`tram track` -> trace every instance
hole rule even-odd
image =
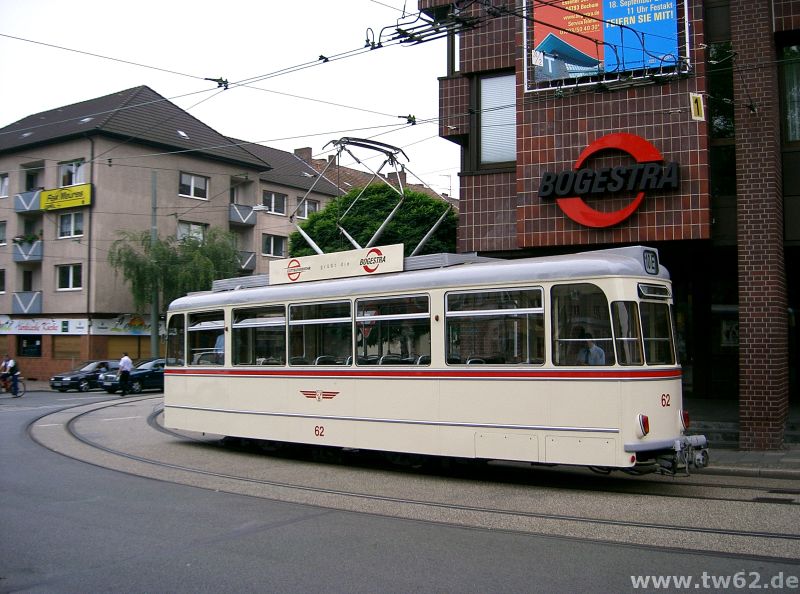
[[[509,480],[509,474],[499,482],[494,477],[446,476],[394,471],[373,467],[353,469],[345,465],[328,465],[321,474],[332,477],[330,482],[309,479],[314,473],[319,474],[319,462],[261,456],[258,461],[269,460],[271,466],[295,466],[286,476],[299,476],[306,480],[285,480],[264,476],[263,464],[257,465],[262,475],[232,471],[241,467],[242,456],[252,468],[253,457],[247,450],[217,447],[213,439],[195,437],[166,429],[156,421],[162,409],[153,407],[145,418],[147,427],[168,438],[168,452],[158,457],[129,451],[115,444],[103,443],[104,435],[98,436],[95,428],[105,412],[120,406],[141,407],[151,396],[136,399],[116,400],[73,407],[40,417],[29,425],[28,432],[37,443],[61,454],[100,466],[151,478],[230,492],[334,508],[480,528],[498,529],[643,545],[664,541],[661,546],[681,548],[691,539],[715,544],[708,549],[729,554],[751,551],[747,556],[800,560],[800,533],[764,526],[738,527],[722,522],[671,523],[608,513],[603,515],[587,510],[583,514],[557,511],[551,503],[535,510],[518,502],[520,498],[531,501],[529,491],[552,498],[553,492],[564,491],[570,499],[615,498],[657,498],[661,505],[678,509],[688,499],[731,506],[768,504],[744,499],[665,493],[668,482],[626,477],[610,485],[608,477],[599,477],[589,485],[578,486],[580,480],[569,480],[565,486],[551,476],[541,485],[542,473],[529,480]],[[372,473],[377,481],[421,484],[420,496],[414,497],[395,487],[372,491],[342,487],[351,484],[344,475],[357,476],[364,483],[362,472]],[[750,484],[731,485],[707,481],[680,485],[679,489],[693,488],[738,490],[765,493],[768,489]],[[66,434],[60,446],[47,442],[38,426],[54,426],[42,420],[58,416]],[[461,486],[459,497],[432,497],[451,483]],[[630,487],[645,481],[659,493]],[[176,456],[174,450],[182,450],[193,454],[195,459]],[[222,472],[216,463],[233,470]]]

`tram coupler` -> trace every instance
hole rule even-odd
[[[683,436],[675,441],[673,447],[673,453],[669,455],[660,456],[656,459],[659,466],[659,472],[675,476],[682,471],[684,476],[689,476],[691,467],[698,469],[706,467],[709,462],[709,457],[706,437],[702,435],[692,435],[690,436]]]

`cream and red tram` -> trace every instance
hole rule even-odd
[[[377,274],[379,266],[362,265],[357,276],[297,283],[310,258],[290,260],[287,283],[192,294],[174,301],[168,308],[168,364],[165,377],[164,419],[166,427],[245,438],[441,456],[627,469],[658,469],[671,472],[707,463],[706,438],[684,435],[689,419],[682,406],[681,369],[676,356],[671,282],[654,249],[631,247],[551,257],[491,261],[409,270],[415,259],[405,258],[405,271]],[[436,262],[435,258],[424,256],[415,260]]]

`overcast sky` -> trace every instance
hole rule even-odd
[[[385,26],[389,34],[405,13],[416,14],[416,0],[293,0],[288,2],[243,0],[138,0],[132,3],[94,0],[0,0],[0,75],[4,84],[0,98],[0,128],[28,115],[145,84],[223,134],[289,151],[308,146],[320,157],[330,152],[322,149],[329,141],[348,136],[372,139],[403,148],[408,157],[407,169],[436,190],[457,195],[459,147],[438,137],[438,78],[446,73],[445,39],[414,46],[396,45],[337,59],[332,57],[363,49],[370,28],[376,41]],[[204,77],[227,79],[229,90],[221,91]],[[269,75],[273,76],[240,87],[234,83]],[[401,116],[414,115],[419,123],[409,127]],[[373,169],[381,164],[380,158],[367,161]],[[325,64],[318,59],[321,55],[333,58]]]

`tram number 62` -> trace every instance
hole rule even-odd
[[[324,433],[325,429],[324,426],[322,426],[318,425],[314,427],[314,433],[316,437],[324,437]]]
[[[671,398],[670,394],[662,394],[661,397],[661,406],[664,407],[670,407],[670,402]]]

